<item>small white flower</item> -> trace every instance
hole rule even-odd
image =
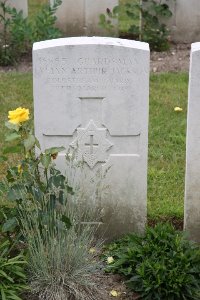
[[[114,262],[114,258],[111,256],[107,258],[107,263],[110,264]]]

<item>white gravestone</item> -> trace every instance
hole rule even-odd
[[[107,236],[111,238],[131,231],[142,232],[146,222],[147,172],[148,124],[149,71],[149,48],[148,44],[140,42],[110,38],[94,37],[81,37],[60,39],[35,43],[33,49],[34,89],[35,123],[35,133],[41,144],[43,149],[55,146],[62,146],[73,149],[78,145],[78,158],[83,159],[86,169],[93,174],[101,165],[104,170],[110,167],[106,180],[110,187],[110,194],[103,208],[104,214],[103,223],[108,226]],[[56,162],[63,171],[64,167],[64,158],[62,153]]]
[[[108,7],[111,10],[118,5],[118,0],[63,0],[56,13],[57,19],[56,25],[68,36],[76,36],[85,35],[89,36],[98,35],[106,35],[109,33],[103,29],[98,25],[99,19],[100,14],[105,14]],[[55,0],[50,0],[52,6]],[[117,22],[115,22],[116,28],[117,26]],[[117,27],[116,30],[117,33]]]
[[[185,196],[185,206],[184,223],[184,227],[189,233],[191,238],[196,241],[200,242],[200,129],[199,131],[200,125],[200,43],[193,43],[191,50],[190,72],[189,87],[188,116],[187,125],[187,135],[186,158],[186,173]]]

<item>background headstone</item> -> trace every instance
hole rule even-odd
[[[57,26],[68,36],[74,36],[87,35],[85,36],[98,35],[103,36],[109,33],[103,29],[98,25],[99,21],[99,15],[103,13],[105,14],[107,8],[113,9],[118,4],[118,0],[74,0],[63,0],[61,4],[56,13],[57,19]],[[54,0],[50,0],[51,6],[54,2]]]
[[[185,197],[185,214],[184,227],[189,233],[191,238],[196,241],[200,242],[200,43],[192,43],[190,69],[189,90],[188,114],[187,127],[187,135],[186,158],[186,174]]]
[[[173,42],[178,43],[189,43],[196,42],[200,40],[200,0],[162,0],[161,2],[168,4],[173,15],[170,19],[163,19],[163,22],[166,23],[170,31],[170,38]],[[156,0],[159,4],[161,0]],[[144,0],[144,6],[146,3]]]
[[[60,39],[35,43],[33,49],[35,133],[41,144],[43,149],[55,146],[63,146],[67,149],[74,149],[78,144],[78,158],[83,159],[85,168],[89,174],[94,174],[98,168],[109,169],[106,179],[110,193],[103,205],[103,212],[102,221],[107,229],[107,236],[112,238],[131,231],[143,232],[146,221],[147,173],[148,122],[149,70],[149,44],[133,41],[110,38],[86,37],[80,38],[72,38]],[[57,159],[57,166],[64,171],[65,166],[63,153]]]
[[[7,3],[9,5],[12,7],[14,7],[19,11],[21,11],[22,9],[23,13],[23,16],[26,17],[28,16],[28,0],[8,0]]]

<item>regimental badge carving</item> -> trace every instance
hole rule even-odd
[[[98,128],[92,119],[90,121],[86,128],[77,128],[77,138],[69,145],[72,147],[77,149],[78,153],[78,158],[79,160],[83,159],[88,165],[91,169],[92,168],[99,162],[105,162],[107,158],[106,152],[114,145],[106,138],[107,129],[105,128]]]

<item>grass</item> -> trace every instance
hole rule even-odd
[[[151,76],[150,85],[150,111],[149,134],[149,151],[148,174],[148,213],[149,217],[155,219],[159,217],[183,217],[184,182],[185,164],[185,142],[186,120],[186,109],[188,81],[188,75],[184,74],[161,74]],[[5,132],[4,123],[7,117],[7,111],[20,106],[24,106],[32,108],[33,99],[32,94],[32,74],[26,74],[8,73],[6,74],[0,74],[0,102],[1,106],[0,121],[0,149],[3,144],[4,136]],[[174,112],[174,106],[179,106],[183,108],[183,112]],[[0,174],[3,174],[4,171],[2,167]]]
[[[151,76],[150,93],[150,112],[149,135],[149,147],[148,192],[148,213],[151,218],[156,218],[160,216],[171,216],[182,217],[183,215],[184,182],[185,166],[185,146],[186,124],[187,95],[188,83],[188,75],[184,74],[162,74]],[[183,108],[183,112],[174,112],[174,106],[179,106]]]

